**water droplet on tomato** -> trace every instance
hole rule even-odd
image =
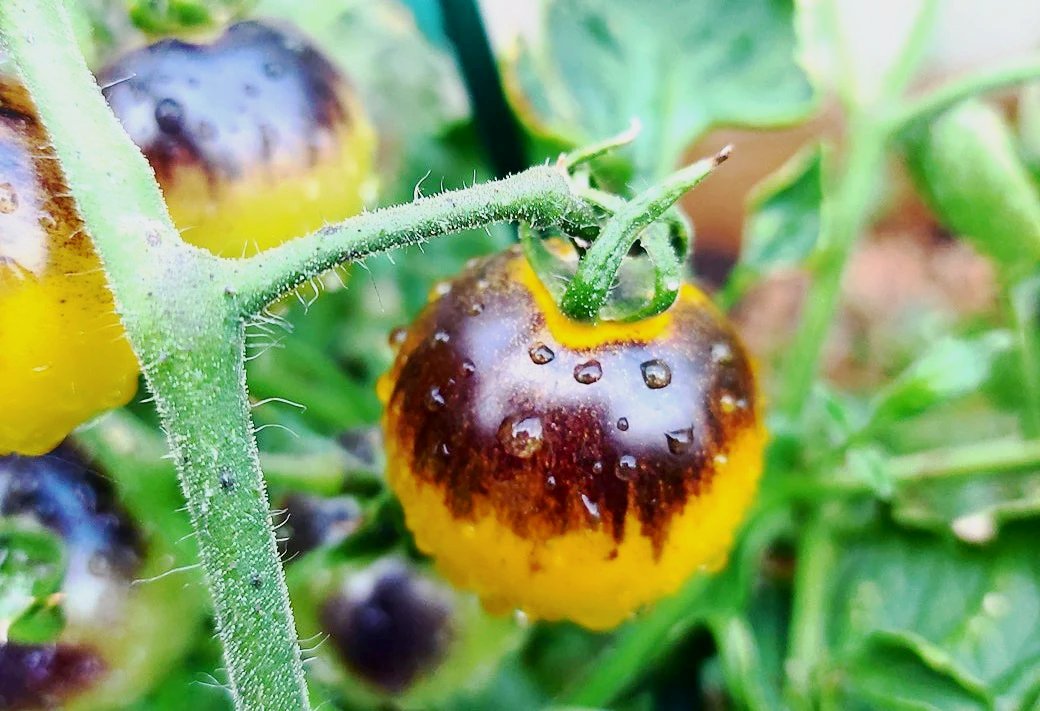
[[[685,428],[666,432],[665,435],[669,451],[675,455],[680,455],[689,451],[694,442],[694,434],[692,428]]]
[[[597,360],[590,360],[576,366],[574,370],[574,377],[576,381],[582,384],[592,384],[598,381],[602,376],[602,368],[600,364]]]
[[[543,444],[543,431],[541,419],[537,417],[528,417],[513,416],[505,418],[498,429],[498,439],[508,453],[519,458],[526,459],[531,457],[539,451]]]
[[[644,362],[640,366],[644,382],[650,389],[660,389],[666,387],[671,383],[672,375],[670,367],[664,362],[657,359]]]
[[[444,407],[446,401],[439,387],[434,386],[427,393],[425,400],[426,409],[432,412],[436,411]]]
[[[600,520],[600,515],[599,506],[589,498],[586,494],[582,493],[580,496],[583,504],[590,517],[596,520]]]
[[[626,453],[619,458],[615,471],[616,476],[623,481],[630,481],[636,476],[638,468],[638,462],[635,456]]]
[[[630,425],[628,420],[625,416],[618,419],[616,424],[617,428],[622,431],[627,431]]]
[[[535,364],[542,365],[551,362],[555,357],[555,353],[547,346],[541,342],[535,342],[530,348],[528,352],[531,359]]]

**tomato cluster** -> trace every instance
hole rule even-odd
[[[492,610],[519,608],[535,618],[571,619],[592,628],[612,627],[636,608],[674,590],[694,571],[723,565],[735,530],[749,504],[760,473],[764,433],[751,363],[738,338],[702,292],[685,284],[674,307],[657,317],[633,323],[579,324],[562,313],[518,248],[477,263],[439,291],[403,338],[395,364],[382,383],[389,481],[400,499],[419,547],[433,556],[445,574],[460,586],[476,590]]]

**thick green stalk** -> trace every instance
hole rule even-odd
[[[183,245],[169,218],[149,166],[109,110],[75,45],[63,10],[55,0],[4,0],[0,5],[0,27],[6,45],[32,95],[109,278],[116,304],[165,426],[196,535],[201,561],[212,596],[232,693],[238,708],[295,711],[308,707],[307,694],[288,595],[276,547],[244,389],[242,325],[232,302],[225,296],[218,259]]]
[[[244,315],[254,314],[279,297],[305,281],[342,262],[356,260],[399,246],[419,243],[438,236],[498,222],[520,220],[543,226],[559,224],[575,234],[597,229],[591,207],[574,195],[563,171],[552,167],[535,167],[513,176],[464,189],[449,191],[409,203],[366,213],[289,242],[251,258],[228,263],[229,276]]]

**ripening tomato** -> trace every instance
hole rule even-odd
[[[194,44],[170,38],[127,54],[108,65],[99,75],[107,101],[154,168],[173,218],[185,240],[226,256],[239,256],[268,248],[359,212],[371,183],[375,137],[357,98],[342,75],[319,50],[294,31],[248,20],[231,26],[210,44]]]
[[[389,481],[400,500],[417,543],[455,584],[477,591],[491,610],[519,608],[534,618],[569,619],[596,630],[614,626],[639,607],[675,590],[695,571],[717,569],[725,563],[734,534],[758,486],[765,436],[752,366],[736,334],[702,292],[685,284],[675,305],[656,317],[632,323],[577,323],[564,316],[518,248],[479,262],[439,291],[402,338],[396,361],[379,386],[387,406],[384,422]]]
[[[52,449],[76,426],[101,411],[127,403],[136,390],[138,364],[123,334],[101,266],[73,202],[46,134],[23,87],[12,79],[0,77],[0,453],[42,454]]]

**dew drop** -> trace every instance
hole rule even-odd
[[[672,375],[670,368],[665,362],[657,359],[644,362],[640,366],[644,383],[651,389],[660,389],[666,387],[671,383]]]
[[[557,484],[557,481],[554,475],[549,475],[545,481],[546,488],[551,490],[556,488]]]
[[[446,343],[450,341],[450,336],[445,330],[439,330],[434,333],[433,340],[439,343]]]
[[[0,214],[11,214],[17,209],[19,201],[16,193],[12,185],[9,182],[0,184]]]
[[[487,289],[489,285],[488,280],[482,278],[476,281],[475,287],[478,291],[482,291]]]
[[[623,481],[631,481],[637,475],[638,462],[635,456],[626,453],[619,458],[615,471],[616,476]]]
[[[728,393],[722,395],[719,400],[719,404],[722,412],[726,414],[732,414],[737,408],[737,401]]]
[[[541,419],[537,417],[526,417],[512,416],[506,418],[501,424],[498,431],[498,439],[508,453],[522,459],[530,458],[540,450],[543,444],[543,432]]]
[[[452,289],[451,283],[447,281],[439,281],[432,287],[430,295],[431,300],[442,297],[449,293]]]
[[[529,356],[534,363],[540,365],[546,364],[552,361],[555,357],[555,353],[547,346],[540,341],[533,344],[529,349]]]
[[[171,98],[163,98],[156,106],[154,113],[154,117],[157,125],[162,132],[173,135],[179,134],[183,130],[184,116],[183,108],[180,103]]]
[[[618,419],[616,424],[617,428],[622,431],[627,431],[630,425],[628,420],[625,416]]]
[[[602,461],[597,461],[592,464],[592,472],[597,475],[602,474],[604,468]]]
[[[432,412],[436,411],[444,407],[445,403],[445,399],[439,387],[434,386],[427,393],[425,400],[426,409]]]
[[[666,432],[665,435],[669,451],[675,455],[680,455],[689,451],[694,442],[694,434],[692,428],[685,428]]]
[[[407,330],[403,327],[396,327],[390,331],[388,338],[388,342],[391,348],[395,350],[399,348],[405,342],[407,335]]]
[[[589,498],[586,494],[582,493],[580,496],[583,504],[592,519],[600,520],[600,515],[599,506]]]
[[[720,466],[724,465],[729,462],[727,454],[719,453],[713,456],[713,462],[716,466]]]
[[[476,316],[482,313],[485,307],[482,303],[478,302],[474,302],[469,306],[468,311],[469,315]]]
[[[463,361],[461,366],[462,370],[464,376],[469,377],[476,371],[476,367],[473,361],[467,359]]]
[[[593,359],[578,365],[574,370],[574,377],[576,381],[582,384],[592,384],[598,381],[602,376],[602,368],[599,362]]]
[[[442,457],[446,458],[450,456],[450,450],[449,446],[446,442],[442,442],[438,444],[435,450],[436,454]]]
[[[710,355],[713,362],[717,364],[726,364],[732,362],[733,358],[733,351],[729,344],[722,342],[717,342],[711,346]]]

